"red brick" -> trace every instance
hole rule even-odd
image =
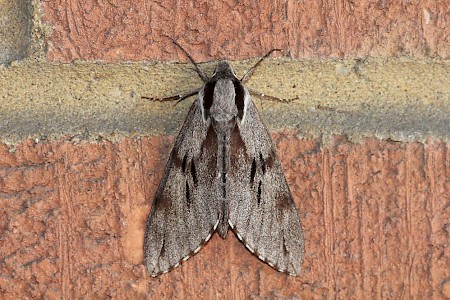
[[[145,221],[172,143],[172,138],[158,137],[127,139],[114,143],[108,142],[74,144],[64,141],[34,143],[26,140],[11,152],[8,146],[0,146],[0,157],[9,156],[0,167],[0,297],[5,298],[104,298],[108,297],[144,299],[177,298],[209,298],[242,299],[257,297],[319,299],[345,298],[368,299],[374,298],[439,299],[448,296],[450,273],[450,242],[448,229],[450,216],[450,166],[448,162],[450,151],[445,143],[430,140],[426,143],[405,143],[367,139],[357,145],[337,136],[331,145],[322,148],[318,141],[298,138],[294,131],[274,135],[288,181],[302,218],[306,244],[305,262],[300,276],[292,277],[277,272],[257,259],[231,234],[224,241],[217,235],[195,256],[176,269],[155,279],[147,275],[141,262]]]
[[[399,1],[301,1],[287,0],[267,1],[247,0],[243,2],[217,1],[192,2],[188,1],[94,1],[61,0],[63,1],[42,1],[44,20],[54,29],[48,40],[49,47],[48,60],[67,62],[75,59],[115,61],[130,60],[187,60],[163,35],[168,35],[180,41],[197,60],[202,61],[222,58],[241,59],[260,56],[272,48],[280,48],[294,58],[355,57],[379,56],[386,57],[408,56],[413,57],[439,57],[448,58],[450,54],[450,29],[449,23],[450,7],[448,0]]]

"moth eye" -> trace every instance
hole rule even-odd
[[[238,109],[238,116],[241,120],[242,119],[244,114],[245,100],[245,94],[243,86],[241,82],[237,80],[235,80],[233,81],[235,92],[235,104]]]
[[[251,169],[251,174],[250,174],[251,176],[250,181],[253,186],[254,179],[256,174],[256,162],[254,157],[252,162]]]
[[[265,174],[266,172],[266,164],[263,157],[263,156],[261,152],[259,156],[261,165],[262,173]]]
[[[198,181],[195,165],[194,160],[192,160],[191,163],[191,167],[190,169],[191,175],[193,179],[194,184],[197,185]]]

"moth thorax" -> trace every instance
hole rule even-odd
[[[238,114],[238,109],[236,105],[235,100],[236,94],[234,85],[232,80],[228,79],[219,79],[216,83],[214,89],[213,97],[213,101],[210,110],[210,116],[218,123],[226,123],[234,119]]]

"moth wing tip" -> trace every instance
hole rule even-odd
[[[293,271],[286,270],[284,271],[283,272],[291,276],[295,277],[299,275],[300,274],[300,270],[296,271],[295,270]]]

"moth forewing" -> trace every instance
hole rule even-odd
[[[182,262],[197,252],[216,230],[225,239],[229,225],[251,252],[277,270],[296,276],[300,271],[304,249],[303,234],[298,214],[269,133],[263,124],[247,89],[236,76],[230,64],[226,60],[218,63],[212,78],[201,77],[205,82],[199,91],[174,144],[162,179],[155,196],[147,223],[144,244],[144,261],[150,275],[156,276],[178,266]],[[200,76],[204,74],[194,62]]]
[[[231,139],[231,159],[234,163],[229,170],[230,186],[233,186],[233,194],[230,198],[230,210],[229,221],[237,235],[249,249],[262,260],[278,270],[294,275],[299,274],[304,250],[303,235],[299,216],[285,178],[270,135],[260,117],[252,100],[247,109],[246,122],[238,126],[239,130],[234,131],[240,136]]]

